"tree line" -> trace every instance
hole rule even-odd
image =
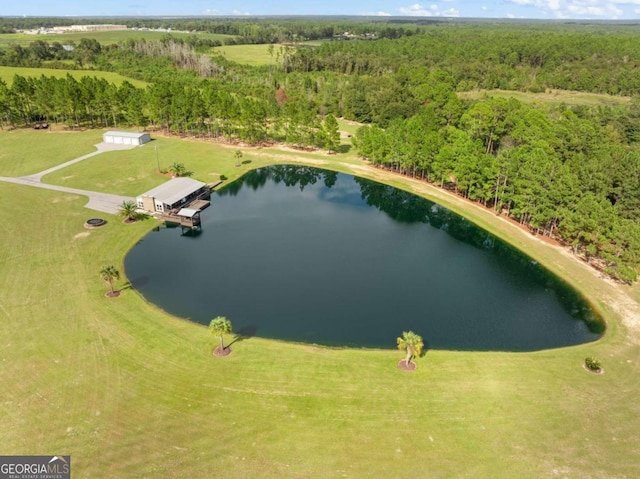
[[[384,39],[374,42],[325,42],[313,50],[291,50],[283,66],[289,71],[332,71],[336,73],[385,76],[405,70],[438,68],[450,75],[458,92],[476,88],[539,91],[551,88],[625,95],[634,95],[640,91],[640,77],[635,73],[640,66],[640,44],[637,29],[601,25],[588,29],[563,25],[559,27],[547,25],[543,28],[533,25],[490,24],[492,25],[436,26],[421,29],[418,34],[395,39]]]
[[[68,76],[62,79],[16,77],[11,85],[0,82],[0,125],[27,125],[44,120],[73,126],[115,127],[124,124],[141,128],[159,128],[168,133],[257,144],[283,142],[306,149],[313,146],[330,150],[340,149],[336,117],[344,117],[372,125],[359,130],[354,142],[362,156],[374,164],[448,188],[469,199],[518,221],[537,234],[553,236],[570,245],[576,253],[623,282],[635,280],[640,259],[640,234],[636,225],[640,214],[640,103],[635,99],[629,107],[587,107],[587,106],[539,108],[513,100],[486,99],[462,102],[455,92],[474,72],[462,76],[452,66],[463,69],[465,62],[474,63],[470,53],[462,53],[456,64],[455,55],[442,57],[437,65],[425,64],[424,58],[435,57],[448,41],[452,52],[456,52],[455,34],[468,42],[479,42],[477,49],[465,47],[483,59],[487,76],[493,68],[502,68],[512,52],[518,52],[515,71],[557,65],[559,53],[535,54],[551,48],[546,36],[562,41],[563,35],[575,36],[557,49],[568,64],[575,60],[599,63],[597,71],[635,63],[640,58],[640,47],[626,41],[634,35],[624,29],[610,35],[594,35],[593,44],[582,44],[576,40],[589,37],[579,29],[452,27],[450,33],[428,32],[391,41],[331,42],[317,50],[284,48],[282,66],[246,67],[216,57],[209,77],[198,69],[200,55],[186,42],[174,42],[170,37],[159,43],[130,41],[119,45],[102,46],[94,40],[81,41],[82,48],[76,49],[78,67],[110,70],[153,83],[147,88],[136,88],[126,81],[120,87],[101,79],[85,77],[81,81]],[[346,71],[344,53],[362,51]],[[394,56],[416,60],[403,65],[394,65]],[[435,53],[427,53],[425,39],[436,38],[432,42]],[[504,44],[493,46],[487,40],[504,38]],[[503,56],[491,57],[501,47]],[[623,55],[609,63],[615,52]],[[421,53],[412,52],[419,45]]]
[[[305,109],[306,105],[290,102],[287,96],[272,87],[270,98],[255,96],[248,90],[242,94],[219,87],[221,82],[205,82],[195,88],[177,81],[171,82],[160,81],[145,88],[137,88],[127,81],[118,86],[102,78],[85,76],[78,80],[69,74],[62,78],[42,76],[38,78],[15,76],[10,87],[0,79],[0,126],[28,126],[45,121],[52,123],[62,123],[70,127],[116,127],[124,125],[146,128],[150,126],[161,129],[167,133],[257,144],[284,142],[297,147],[316,147],[335,151],[339,148],[340,138],[337,121],[332,114],[320,119],[314,112]]]
[[[0,19],[0,33],[9,33],[19,30],[83,24],[114,24],[123,25],[129,28],[168,29],[197,33],[202,32],[226,35],[230,36],[222,41],[226,44],[253,44],[286,43],[315,40],[329,39],[348,31],[356,35],[373,34],[378,38],[397,38],[414,34],[421,29],[417,22],[391,22],[383,17],[374,18],[340,17],[319,17],[312,19],[306,19],[302,17],[278,17],[258,18],[234,17],[226,18],[222,17],[142,18],[105,17],[95,18],[12,17]]]
[[[630,282],[636,279],[640,255],[640,144],[626,142],[623,136],[610,125],[602,125],[599,118],[581,117],[567,107],[551,113],[513,99],[489,98],[451,110],[451,105],[432,103],[410,119],[394,119],[386,130],[374,125],[359,128],[353,141],[361,154],[375,165],[443,187],[517,221],[536,234],[557,238],[604,272],[620,280]]]

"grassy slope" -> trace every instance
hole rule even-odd
[[[402,355],[396,351],[330,349],[251,338],[234,344],[232,356],[222,359],[209,356],[215,341],[202,326],[168,316],[127,288],[119,299],[106,299],[96,271],[109,262],[121,268],[123,255],[154,223],[125,225],[111,216],[105,228],[87,231],[81,225],[92,213],[82,207],[86,200],[71,195],[0,183],[0,197],[30,208],[0,208],[0,353],[0,427],[4,454],[71,453],[75,477],[209,477],[223,470],[225,477],[517,477],[637,477],[640,473],[639,347],[636,334],[629,334],[609,304],[618,291],[589,272],[583,266],[494,217],[449,196],[398,177],[392,183],[421,191],[456,209],[465,209],[474,220],[507,238],[567,276],[601,306],[610,324],[608,335],[600,342],[576,347],[524,354],[429,351],[413,374],[401,373],[394,364]],[[161,138],[162,151],[172,149],[190,168],[239,174],[220,147]],[[308,155],[272,150],[245,150],[245,156],[256,163],[304,157]],[[344,170],[361,168],[351,156],[341,165],[341,156],[314,155],[308,159]],[[599,376],[585,372],[580,365],[587,354],[601,358],[607,373]],[[117,186],[125,160],[106,171],[104,180]],[[78,150],[91,151],[94,138],[72,133]],[[48,134],[40,139],[56,148],[63,134]],[[376,170],[366,170],[368,176],[388,175]],[[15,133],[0,132],[0,143]],[[152,148],[144,147],[134,151],[152,153]]]
[[[3,80],[7,85],[11,85],[16,74],[25,77],[39,77],[43,75],[49,77],[61,78],[66,77],[68,73],[78,80],[85,76],[103,78],[109,82],[120,86],[125,80],[139,88],[145,87],[147,83],[142,81],[126,77],[112,72],[81,70],[68,70],[45,68],[37,68],[15,67],[0,66],[0,80]]]
[[[501,90],[475,90],[467,92],[458,92],[459,97],[465,99],[479,99],[486,96],[508,98],[513,97],[524,103],[536,103],[552,105],[564,104],[569,105],[610,106],[629,106],[631,102],[631,97],[573,91],[563,90],[549,90],[544,93],[537,93]]]
[[[214,48],[212,53],[221,55],[230,60],[242,64],[257,66],[264,65],[276,65],[276,56],[280,46],[276,45],[273,46],[273,55],[268,54],[269,45],[263,44],[258,45],[227,45]]]

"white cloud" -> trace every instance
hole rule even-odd
[[[423,6],[418,3],[416,3],[408,7],[402,7],[398,9],[401,14],[407,16],[435,16],[456,17],[460,14],[458,10],[454,8],[450,8],[443,11],[441,11],[438,5],[432,4],[427,7]]]
[[[521,6],[534,8],[544,15],[559,18],[574,18],[578,17],[595,18],[609,18],[613,19],[618,18],[624,14],[623,10],[616,5],[640,5],[640,0],[506,0],[507,2]]]
[[[391,16],[391,14],[386,12],[380,11],[379,11],[375,14],[378,16]]]
[[[252,14],[249,12],[244,12],[237,10],[233,10],[232,13],[232,15],[243,16],[249,16]]]
[[[585,4],[584,2],[576,2],[567,6],[567,10],[570,15],[578,15],[616,18],[624,13],[612,3],[607,3],[601,6]]]
[[[203,15],[220,15],[221,13],[221,12],[215,9],[207,9],[202,12]]]
[[[487,6],[485,5],[484,5],[480,8],[484,11],[488,10],[487,9]]]
[[[432,12],[428,10],[421,5],[417,3],[407,7],[403,7],[399,8],[399,12],[404,15],[413,16],[431,16]]]

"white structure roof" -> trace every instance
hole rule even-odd
[[[133,138],[140,138],[149,134],[147,133],[124,132],[122,131],[108,131],[103,134],[106,136],[115,136]]]
[[[146,196],[155,198],[156,201],[159,201],[165,204],[171,205],[186,197],[205,186],[206,184],[190,178],[184,177],[179,177],[170,180],[148,191],[140,196]]]
[[[183,217],[192,218],[199,213],[199,210],[195,209],[187,208],[183,208],[176,214],[179,216]]]

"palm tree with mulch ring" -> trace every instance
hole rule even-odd
[[[398,367],[407,370],[412,370],[416,368],[416,364],[410,361],[415,356],[419,356],[424,346],[422,337],[411,331],[404,331],[401,337],[397,338],[398,349],[406,351],[406,358],[398,363]]]
[[[213,354],[217,356],[225,356],[231,353],[231,349],[224,346],[223,338],[224,334],[230,334],[232,331],[232,326],[230,321],[226,317],[222,316],[219,316],[211,320],[209,327],[211,334],[219,336],[220,341],[220,345],[214,349]]]
[[[168,168],[168,170],[173,176],[178,177],[188,177],[193,175],[193,172],[187,170],[184,164],[177,162],[173,162]]]
[[[120,278],[120,274],[118,270],[113,265],[109,265],[103,267],[100,271],[100,275],[103,281],[107,282],[111,290],[105,294],[109,297],[114,297],[119,296],[120,292],[115,290],[113,284],[114,280],[118,280]]]
[[[137,206],[136,202],[132,201],[133,200],[123,201],[123,202],[118,213],[119,216],[123,218],[126,223],[131,223],[136,221],[141,218],[141,214],[137,210]]]
[[[234,155],[236,162],[235,166],[238,167],[242,166],[241,165],[241,160],[243,156],[243,152],[242,151],[238,149],[239,150],[235,150]]]

